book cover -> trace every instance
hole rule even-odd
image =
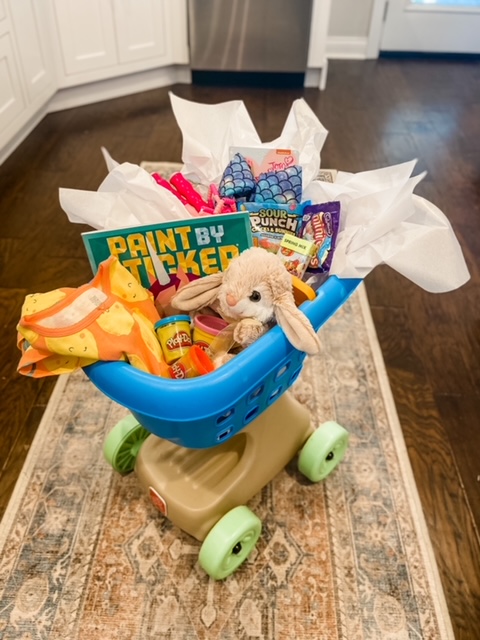
[[[247,213],[230,213],[230,214],[190,218],[184,220],[110,230],[94,231],[82,233],[82,238],[92,270],[95,274],[99,264],[111,255],[115,255],[118,259],[139,281],[145,288],[149,288],[156,278],[153,262],[149,252],[149,246],[153,249],[169,275],[176,274],[178,267],[185,273],[200,277],[225,269],[231,259],[253,245],[249,217]]]

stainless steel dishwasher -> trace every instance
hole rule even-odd
[[[304,74],[306,70],[310,34],[313,0],[188,0],[189,34],[191,67],[192,71],[217,72],[251,72]]]

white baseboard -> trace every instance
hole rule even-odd
[[[2,165],[5,161],[36,127],[48,112],[45,106],[38,112],[16,132],[0,150],[0,165]]]
[[[47,107],[48,112],[53,112],[94,103],[140,92],[163,87],[178,83],[191,83],[191,72],[187,66],[172,66],[153,69],[146,71],[108,79],[59,90],[51,99]]]
[[[61,89],[55,93],[49,101],[0,149],[0,165],[7,159],[48,113],[59,111],[65,109],[82,106],[139,92],[163,87],[178,83],[191,84],[191,70],[186,66],[176,65],[118,77],[65,89]]]
[[[330,59],[356,59],[363,60],[368,58],[367,52],[368,46],[368,37],[330,36],[327,38],[326,51],[326,56]]]

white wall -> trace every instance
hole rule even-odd
[[[374,0],[332,0],[328,35],[335,37],[367,37],[369,30],[371,14]]]
[[[327,40],[327,58],[365,59],[372,56],[371,50],[368,39],[373,10],[376,0],[332,0]]]

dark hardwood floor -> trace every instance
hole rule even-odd
[[[375,61],[331,61],[326,90],[197,87],[181,85],[171,88],[176,94],[196,101],[211,103],[243,98],[263,141],[278,137],[293,99],[303,95],[330,133],[322,153],[322,166],[356,172],[419,158],[416,172],[429,171],[415,191],[438,205],[447,215],[461,243],[472,277],[461,290],[439,295],[428,294],[386,267],[379,267],[365,279],[373,316],[440,572],[456,636],[460,640],[480,639],[480,428],[480,112],[480,63],[471,61],[408,60],[382,59]],[[56,379],[32,380],[15,373],[19,355],[15,343],[15,327],[25,294],[65,286],[79,286],[90,279],[91,273],[79,234],[88,228],[70,223],[58,204],[58,187],[95,190],[107,173],[99,147],[105,146],[117,161],[181,160],[181,135],[171,111],[167,88],[48,115],[0,169],[0,312],[4,335],[1,348],[0,513],[4,511]]]

